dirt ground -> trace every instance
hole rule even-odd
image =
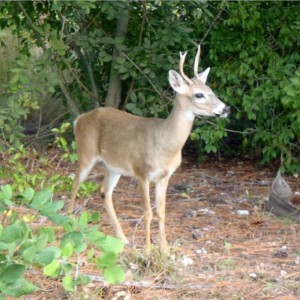
[[[124,285],[112,286],[104,286],[104,282],[94,282],[90,285],[81,289],[77,295],[70,296],[63,292],[58,281],[48,280],[40,275],[31,275],[33,281],[40,284],[41,290],[36,294],[23,299],[178,299],[274,299],[289,300],[300,299],[300,225],[286,218],[278,218],[264,211],[264,204],[270,191],[270,187],[277,170],[273,167],[263,167],[253,162],[236,159],[228,162],[214,157],[198,164],[194,159],[185,158],[181,166],[171,178],[167,194],[166,221],[167,237],[171,247],[171,255],[158,268],[156,258],[152,258],[152,262],[140,271],[137,256],[141,255],[144,244],[144,229],[140,196],[136,188],[135,179],[122,177],[114,192],[114,201],[117,214],[131,246],[126,247],[121,262],[127,261],[126,281]],[[85,209],[102,212],[102,231],[106,234],[114,234],[99,193],[95,192],[88,201],[77,199],[77,205],[85,205]],[[155,214],[152,224],[152,238],[154,244],[158,244],[159,236],[157,220]],[[287,175],[285,178],[295,192],[299,190],[299,179]],[[102,276],[88,264],[81,268],[79,272]],[[101,183],[101,167],[97,167],[91,175],[94,181]],[[64,166],[64,172],[74,173],[74,166]],[[100,288],[102,296],[97,292]]]
[[[271,183],[276,173],[272,170],[255,166],[250,162],[245,163],[239,162],[209,161],[198,165],[185,160],[181,167],[172,178],[168,189],[167,214],[166,222],[168,239],[185,265],[177,275],[175,287],[155,290],[150,287],[141,290],[140,294],[134,295],[131,299],[300,299],[300,225],[287,220],[277,218],[263,211],[264,203],[269,193]],[[136,193],[134,180],[123,179],[117,189],[115,196],[118,215],[123,218],[123,225],[131,242],[139,247],[143,245],[143,227],[140,223],[136,226],[141,214],[139,195]],[[298,188],[298,181],[292,178],[287,179],[295,192]],[[157,224],[154,218],[153,235],[153,241],[157,241],[158,235]],[[99,205],[97,200],[95,206]]]

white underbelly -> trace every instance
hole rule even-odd
[[[109,171],[114,173],[119,174],[123,176],[134,176],[134,175],[131,170],[123,168],[113,166],[104,161],[103,162],[103,163]]]

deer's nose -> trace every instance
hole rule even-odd
[[[223,112],[224,116],[226,113],[227,117],[230,113],[230,107],[229,106],[225,106],[225,109],[224,107]]]
[[[223,118],[229,117],[228,116],[230,113],[230,108],[229,106],[225,106],[222,111],[223,112],[219,114],[216,116]]]

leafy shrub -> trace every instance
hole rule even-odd
[[[223,9],[222,19],[211,33],[206,42],[209,53],[209,59],[212,66],[212,77],[211,85],[223,101],[232,106],[229,128],[240,133],[241,139],[236,133],[231,135],[231,140],[234,140],[233,151],[243,151],[255,157],[260,157],[263,163],[269,163],[275,159],[281,159],[281,168],[292,173],[299,172],[299,119],[297,113],[300,105],[299,88],[299,79],[300,43],[297,37],[299,30],[299,16],[297,12],[298,5],[293,2],[277,2],[260,1],[256,2],[239,2],[219,3],[219,9]],[[217,126],[220,135],[225,136],[221,129]],[[202,135],[206,139],[205,133],[200,130]]]
[[[51,191],[45,189],[37,192],[31,188],[27,188],[20,194],[14,194],[11,185],[1,186],[0,195],[0,215],[2,219],[0,226],[0,296],[7,295],[14,297],[32,293],[39,288],[24,278],[27,268],[41,268],[44,275],[53,278],[62,277],[62,284],[65,290],[70,292],[75,291],[78,285],[90,283],[90,278],[86,275],[78,273],[78,267],[73,258],[80,259],[80,255],[85,251],[89,251],[88,258],[95,266],[103,271],[104,278],[111,283],[117,283],[124,280],[124,272],[117,264],[117,256],[123,249],[123,242],[115,238],[104,235],[94,223],[99,223],[100,214],[85,212],[79,217],[67,217],[59,213],[65,203],[61,200],[53,201]],[[34,220],[39,219],[41,215],[46,217],[59,228],[59,239],[52,226],[40,226],[37,232]],[[27,214],[20,215],[21,209],[15,210],[15,206],[24,207]]]
[[[111,69],[122,79],[122,107],[135,114],[146,116],[164,117],[168,116],[171,92],[168,86],[167,73],[169,69],[178,68],[178,51],[189,50],[192,55],[187,59],[186,68],[187,75],[191,72],[196,42],[202,44],[202,66],[212,66],[209,84],[224,102],[232,107],[230,122],[222,120],[204,119],[199,120],[192,137],[198,144],[203,153],[210,152],[245,153],[259,159],[264,163],[268,163],[281,160],[281,168],[294,174],[300,169],[297,157],[299,153],[299,122],[295,112],[298,108],[298,69],[300,58],[298,31],[300,24],[297,1],[283,1],[271,2],[267,1],[211,2],[184,1],[150,2],[129,2],[130,18],[126,38],[115,36],[116,26],[126,3],[118,1],[79,1],[57,2],[34,5],[29,2],[22,4],[10,3],[0,10],[8,22],[0,22],[1,27],[15,27],[20,24],[26,28],[26,41],[36,40],[47,49],[40,64],[50,75],[49,80],[42,71],[34,73],[41,78],[41,86],[51,94],[57,83],[57,74],[53,70],[54,64],[62,73],[71,72],[71,79],[68,83],[69,96],[78,107],[78,111],[87,110],[104,103],[105,95],[108,88]],[[9,90],[5,97],[13,97],[11,101],[15,106],[24,110],[5,122],[0,114],[0,126],[8,142],[19,141],[20,126],[19,116],[28,114],[28,99],[32,99],[29,104],[33,106],[35,86],[28,84],[27,74],[32,68],[20,58],[25,68],[17,64],[10,85],[17,85],[17,89]],[[111,65],[114,60],[114,51],[120,53],[115,64]],[[7,115],[13,114],[10,107]],[[31,13],[24,15],[24,10]]]

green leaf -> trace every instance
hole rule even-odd
[[[91,248],[88,252],[87,257],[88,261],[92,261],[93,260],[95,255],[95,251],[94,248]],[[1,263],[1,259],[0,261]]]
[[[63,286],[65,290],[71,292],[75,291],[75,288],[73,283],[73,279],[71,275],[70,275],[63,277],[62,282],[63,282]]]
[[[30,188],[26,188],[22,194],[21,195],[24,199],[26,203],[29,203],[33,198],[35,193],[34,189]]]
[[[62,248],[62,257],[69,258],[71,257],[74,251],[73,245],[70,243],[66,243]]]
[[[47,248],[48,250],[53,252],[54,256],[54,258],[59,258],[61,255],[61,249],[59,247],[51,246]]]
[[[5,210],[6,212],[7,206],[0,203],[0,213],[3,213]]]
[[[11,186],[7,184],[8,185],[2,186],[1,187],[2,194],[1,192],[0,196],[3,199],[11,200],[12,196],[12,188]]]
[[[135,92],[133,91],[131,91],[130,94],[130,98],[132,102],[136,103],[137,101],[137,96]]]
[[[42,236],[46,236],[47,238],[47,242],[50,243],[56,240],[56,236],[55,233],[54,228],[49,226],[50,227],[41,227],[39,230],[39,235]]]
[[[0,199],[1,200],[3,201],[5,205],[12,206],[14,206],[14,202],[10,201],[12,200],[12,189],[10,185],[4,185],[6,186],[1,186]]]
[[[56,277],[60,274],[61,267],[57,259],[54,259],[54,260],[43,268],[43,274],[49,277],[55,278]]]
[[[61,241],[61,247],[62,247],[68,243],[70,243],[75,246],[81,244],[83,241],[83,234],[81,232],[77,231],[73,231],[73,232],[68,233],[64,235]]]
[[[2,233],[1,240],[3,242],[9,243],[13,242],[17,240],[21,237],[21,229],[20,225],[16,224],[12,224],[4,228]]]
[[[104,252],[97,260],[97,266],[98,268],[102,268],[112,266],[116,265],[117,257],[116,253],[112,252]]]
[[[228,251],[232,248],[232,244],[229,242],[225,242],[224,245],[225,249]]]
[[[85,234],[85,238],[91,243],[97,243],[98,240],[104,238],[105,236],[105,234],[101,232],[94,230],[96,231],[92,231]]]
[[[38,237],[35,240],[35,246],[37,251],[39,251],[45,248],[47,244],[48,240],[48,236],[46,235],[42,235]]]
[[[129,111],[132,111],[136,108],[136,104],[134,103],[129,103],[126,105],[126,109]]]
[[[24,252],[23,250],[22,256],[26,261],[31,262],[33,261],[36,254],[36,250],[35,246],[30,246],[32,247],[28,247]]]
[[[100,239],[95,242],[95,245],[100,249],[106,252],[110,252],[119,253],[123,251],[124,247],[124,242],[121,240],[110,236],[106,236],[106,237]]]
[[[103,272],[105,280],[110,283],[115,284],[123,282],[125,280],[125,276],[124,272],[122,268],[118,266],[112,266],[105,268]]]
[[[43,205],[40,210],[42,214],[53,213],[57,212],[57,211],[62,209],[64,205],[64,201],[56,201],[54,202],[48,202]]]
[[[15,243],[7,243],[0,241],[0,250],[10,250],[10,252],[13,252],[16,246]]]
[[[26,266],[21,264],[12,264],[8,266],[1,272],[0,277],[0,281],[4,282],[5,283],[12,283],[16,281],[17,279],[21,278],[26,269]]]
[[[50,213],[43,211],[43,214],[41,213],[43,215],[49,218],[49,220],[50,220],[55,224],[62,225],[62,226],[68,222],[69,218],[66,216],[59,214],[54,213]]]
[[[0,284],[0,290],[3,293],[13,297],[20,297],[20,296],[34,293],[38,288],[34,285],[23,278],[19,278],[11,284],[8,284],[4,285],[1,281]]]
[[[11,216],[10,219],[11,224],[12,224],[16,223],[19,218],[19,214],[17,212],[13,211]]]
[[[2,264],[7,261],[7,258],[5,254],[1,253],[0,256],[0,266],[1,268],[1,264]],[[0,272],[1,274],[1,270],[0,268]]]
[[[38,263],[39,264],[44,266],[49,264],[53,261],[54,257],[55,254],[53,250],[49,249],[44,249],[36,253],[36,255],[34,261]]]
[[[91,222],[99,222],[101,218],[101,216],[99,212],[94,212],[93,214],[92,212],[91,218]]]
[[[140,116],[144,115],[143,114],[143,112],[141,108],[137,107],[134,107],[136,108],[132,110],[133,114]]]
[[[79,226],[81,230],[86,229],[90,218],[91,216],[92,215],[88,212],[83,212],[79,219]]]
[[[36,192],[33,198],[31,204],[30,202],[29,206],[34,209],[38,209],[42,208],[45,204],[46,202],[50,201],[52,196],[52,192],[49,190],[44,190]]]
[[[81,232],[77,231],[72,231],[74,232],[67,233],[62,239],[61,243],[61,247],[65,247],[63,246],[69,243],[74,247],[74,251],[77,252],[81,252],[85,250],[87,246],[86,243],[83,242],[83,235]]]

